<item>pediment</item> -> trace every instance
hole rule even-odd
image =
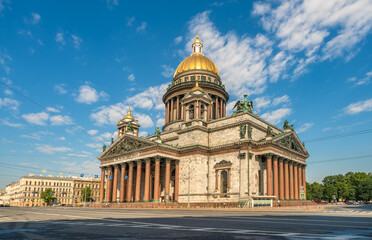
[[[205,92],[200,90],[195,90],[186,94],[181,101],[185,103],[186,102],[191,101],[195,99],[201,99],[208,103],[210,103],[212,100],[209,95]]]
[[[139,137],[134,136],[130,136],[125,134],[123,136],[116,141],[101,154],[98,158],[100,159],[113,156],[117,156],[123,154],[125,154],[129,152],[143,148],[154,145],[156,145],[156,144],[148,140],[143,139]]]
[[[293,150],[300,153],[308,155],[307,151],[297,136],[294,132],[292,132],[282,136],[281,136],[274,140],[272,141]]]

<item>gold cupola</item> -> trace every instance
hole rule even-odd
[[[179,75],[187,71],[194,70],[203,70],[211,72],[217,75],[219,75],[218,69],[217,68],[213,61],[211,60],[202,53],[203,44],[198,35],[197,35],[196,39],[193,41],[192,48],[192,54],[181,62],[177,68],[174,74],[174,79],[176,79],[178,75]]]
[[[133,119],[135,118],[131,115],[130,105],[129,107],[128,113],[124,118],[124,119],[128,118]]]

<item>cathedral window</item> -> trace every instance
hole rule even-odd
[[[191,76],[191,81],[195,81],[195,76]]]
[[[221,185],[220,190],[221,188],[221,193],[227,193],[228,183],[228,175],[227,170],[226,172],[225,170],[221,172]]]
[[[211,82],[212,80],[212,78],[210,77],[208,77],[208,81]]]
[[[184,82],[187,82],[188,81],[188,77],[185,77],[184,80]]]
[[[203,76],[201,77],[202,81],[206,81],[206,76]]]

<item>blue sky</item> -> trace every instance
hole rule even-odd
[[[0,0],[0,140],[0,188],[28,173],[40,174],[42,169],[53,175],[63,172],[63,176],[80,174],[99,174],[99,162],[96,158],[103,144],[110,142],[111,137],[115,137],[117,121],[125,115],[129,105],[133,110],[133,114],[141,124],[141,136],[155,133],[155,127],[164,124],[164,108],[161,98],[179,63],[190,54],[192,41],[198,31],[204,46],[203,52],[216,63],[222,80],[230,95],[228,111],[246,92],[254,103],[256,113],[280,128],[286,118],[293,124],[302,141],[372,129],[372,46],[371,41],[372,5],[370,1],[243,1],[188,1],[184,3],[148,1],[144,2],[112,0],[103,1],[22,1]],[[307,181],[321,181],[324,176],[352,171],[372,171],[371,157],[358,157],[372,154],[371,130],[369,133],[323,141],[309,142],[306,146],[311,156],[308,160]],[[350,160],[315,163],[316,161],[337,159],[354,157]]]

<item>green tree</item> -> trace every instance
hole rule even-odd
[[[367,178],[369,179],[365,179],[364,181],[359,184],[358,190],[359,194],[358,197],[360,200],[369,201],[372,199],[372,178]]]
[[[345,187],[343,184],[341,184],[345,179],[345,177],[341,174],[337,174],[339,175],[334,175],[328,176],[323,179],[324,191],[324,198],[329,201],[330,201],[335,198],[333,197],[335,196],[337,201],[341,198],[343,197],[343,191]]]
[[[307,199],[309,200],[313,200],[317,198],[322,199],[323,199],[323,195],[324,189],[323,185],[317,182],[316,182],[309,184],[310,183],[306,183],[307,187],[306,186],[306,191]]]
[[[46,189],[41,193],[41,197],[47,205],[51,204],[54,200],[55,199],[54,192],[51,187]]]
[[[81,195],[82,193],[82,201],[86,202],[89,201],[90,201],[91,195],[91,189],[90,187],[86,187],[82,190]]]

